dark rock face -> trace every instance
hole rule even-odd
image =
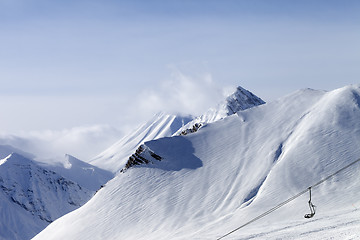
[[[161,161],[162,159],[162,157],[158,155],[154,152],[150,150],[147,146],[143,144],[135,151],[135,153],[130,156],[125,166],[120,172],[124,172],[128,169],[136,165],[147,164],[155,162],[152,160]]]

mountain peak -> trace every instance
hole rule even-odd
[[[178,130],[174,135],[185,135],[192,132],[196,131],[204,125],[210,123],[214,122],[236,113],[240,111],[248,109],[266,103],[262,99],[258,97],[249,91],[239,86],[238,86],[234,92],[221,102],[220,102],[216,108],[211,108],[204,114],[196,118]]]
[[[226,104],[227,114],[228,116],[233,114],[239,111],[247,109],[255,106],[260,105],[265,103],[262,99],[258,97],[249,91],[239,86],[238,85],[235,92],[226,98]]]

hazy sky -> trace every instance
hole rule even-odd
[[[0,107],[1,111],[0,132],[12,132],[51,129],[57,130],[85,125],[108,124],[119,128],[140,123],[159,110],[198,114],[217,102],[228,87],[240,85],[267,101],[275,99],[301,88],[310,88],[330,90],[349,84],[359,82],[360,70],[360,1],[311,1],[231,0],[216,1],[206,0],[130,1],[22,0],[0,0]]]

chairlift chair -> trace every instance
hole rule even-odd
[[[309,189],[310,198],[308,202],[310,210],[310,213],[309,214],[305,214],[304,217],[307,218],[312,218],[315,214],[315,205],[312,204],[311,199],[311,187],[307,188]]]

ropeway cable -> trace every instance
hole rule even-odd
[[[219,240],[226,237],[227,236],[252,223],[262,218],[278,209],[292,201],[304,194],[311,188],[315,187],[321,184],[326,181],[332,177],[336,175],[347,168],[360,161],[360,159],[357,159],[357,160],[351,163],[340,169],[334,173],[321,180],[315,184],[309,187],[295,195],[291,197],[285,201],[272,208],[258,216],[254,218],[246,223],[227,233],[219,238],[216,239]]]

